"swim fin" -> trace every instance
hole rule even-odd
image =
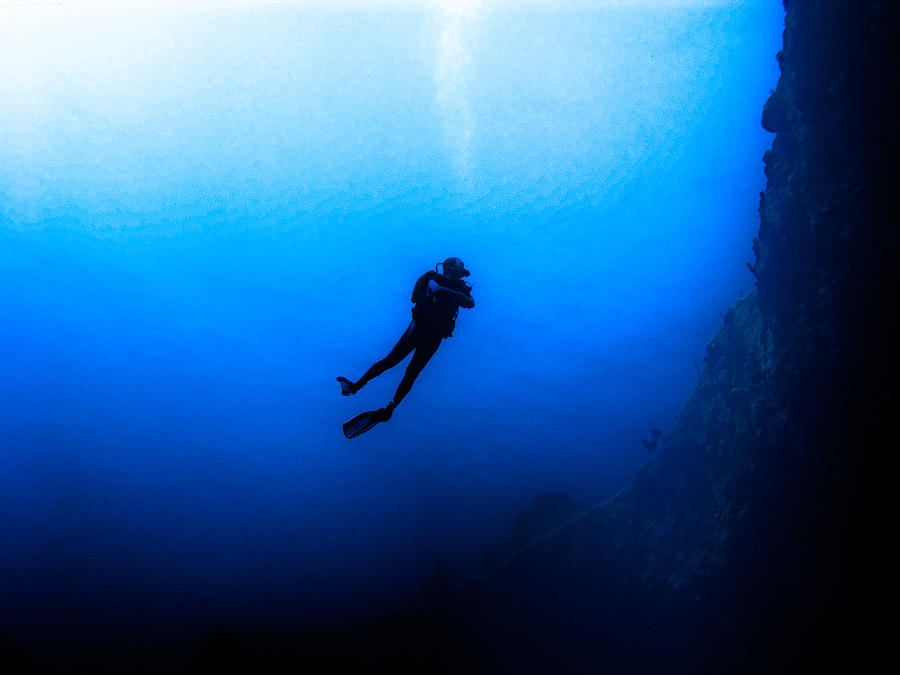
[[[379,423],[386,421],[391,418],[391,414],[385,407],[377,410],[364,412],[356,416],[343,424],[343,431],[346,438],[351,439],[369,430]]]
[[[341,377],[336,377],[337,381],[340,383],[342,396],[346,396],[355,395],[359,389],[354,383],[350,382],[347,378]]]

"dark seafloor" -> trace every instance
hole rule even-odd
[[[897,192],[891,170],[897,162],[897,85],[893,56],[898,24],[895,3],[797,0],[788,2],[779,83],[761,115],[764,127],[777,134],[765,159],[768,182],[760,203],[760,231],[755,244],[757,289],[731,310],[709,346],[705,369],[674,427],[628,487],[606,503],[580,511],[557,499],[563,523],[536,539],[519,532],[501,553],[487,557],[491,571],[418,607],[407,608],[351,629],[296,635],[238,635],[223,627],[198,644],[24,652],[8,645],[3,651],[6,672],[243,672],[587,673],[876,673],[881,657],[889,658],[895,596],[892,495],[897,440],[893,427],[897,406]]]

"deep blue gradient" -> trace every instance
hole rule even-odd
[[[769,135],[759,126],[762,104],[775,84],[783,14],[779,1],[736,3],[536,6],[526,11],[475,3],[337,8],[271,6],[148,10],[67,3],[36,10],[0,9],[0,523],[0,588],[3,628],[30,631],[162,633],[213,625],[287,627],[357,618],[418,597],[438,557],[456,584],[480,572],[481,556],[508,538],[517,511],[543,492],[565,491],[584,504],[598,503],[623,487],[648,455],[640,443],[654,426],[666,431],[690,394],[721,314],[754,284],[748,270]],[[390,400],[405,364],[375,380],[354,398],[341,398],[335,376],[357,378],[388,351],[409,323],[409,295],[416,278],[446,256],[460,256],[471,270],[477,308],[461,311],[455,336],[445,342],[389,422],[350,442],[341,435],[342,421]]]

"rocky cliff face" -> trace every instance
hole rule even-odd
[[[889,177],[897,156],[896,78],[890,58],[898,18],[894,3],[806,0],[787,3],[781,81],[763,111],[763,125],[777,134],[765,160],[768,183],[760,203],[761,229],[755,242],[757,290],[730,311],[709,347],[706,366],[695,392],[657,453],[623,492],[529,545],[484,579],[472,583],[445,601],[432,628],[453,636],[453,659],[440,661],[449,669],[480,669],[486,672],[849,672],[863,670],[875,655],[883,632],[867,618],[887,601],[887,494],[897,443],[885,441],[896,406],[897,202]],[[384,622],[378,634],[381,648],[396,655],[386,644],[404,630],[391,631]]]
[[[729,312],[719,333],[709,346],[705,373],[662,448],[623,492],[523,551],[483,582],[471,585],[451,601],[458,623],[489,646],[481,661],[499,669],[513,656],[533,672],[721,672],[856,671],[872,659],[880,639],[876,622],[867,621],[889,590],[879,573],[886,570],[887,476],[893,473],[895,442],[885,443],[896,404],[897,202],[889,178],[897,153],[896,79],[889,56],[898,16],[892,2],[788,1],[779,85],[764,109],[763,125],[777,135],[765,158],[768,183],[760,204],[761,226],[755,245],[757,290]]]

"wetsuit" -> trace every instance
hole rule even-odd
[[[373,365],[355,385],[358,389],[370,380],[400,363],[411,352],[415,351],[393,398],[393,405],[398,404],[410,390],[415,379],[439,347],[442,339],[451,336],[455,325],[455,320],[460,306],[468,308],[474,307],[474,301],[471,296],[471,286],[462,280],[451,279],[431,270],[418,279],[412,292],[411,301],[415,304],[412,310],[412,320],[407,329],[387,356]]]

